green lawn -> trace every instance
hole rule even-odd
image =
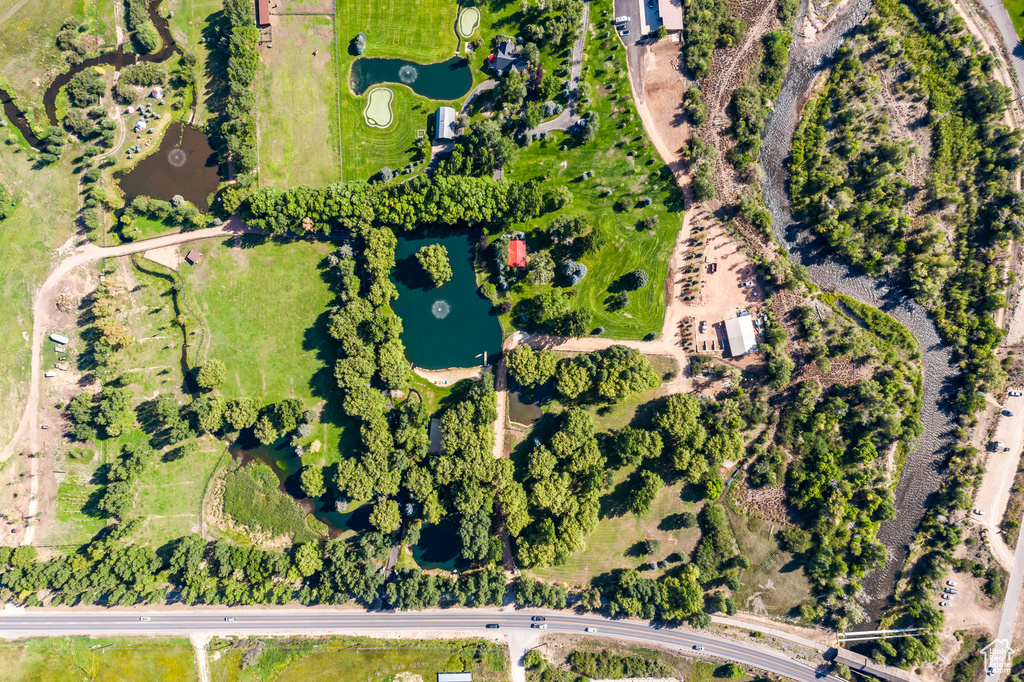
[[[337,66],[341,81],[338,93],[341,116],[341,133],[342,175],[345,180],[368,179],[386,166],[398,171],[414,159],[413,151],[418,131],[427,129],[427,117],[442,104],[459,104],[431,101],[416,95],[406,87],[399,84],[391,86],[396,96],[392,106],[396,119],[389,128],[382,130],[367,125],[363,117],[366,97],[354,95],[349,85],[350,66],[357,57],[350,53],[350,43],[361,30],[367,35],[367,45],[363,56],[401,58],[424,63],[443,61],[453,56],[458,42],[454,27],[458,5],[448,0],[421,0],[414,2],[384,0],[372,3],[337,3],[336,40]]]
[[[289,536],[294,543],[313,541],[327,534],[327,527],[308,514],[294,499],[277,489],[278,480],[273,471],[266,465],[253,463],[236,469],[225,476],[224,491],[224,512],[238,524],[267,535],[268,540],[284,535]]]
[[[161,4],[161,13],[165,16],[173,10],[174,16],[168,19],[169,25],[176,42],[183,50],[194,53],[197,58],[197,106],[194,124],[199,125],[205,122],[213,93],[208,87],[210,77],[207,66],[210,53],[206,42],[201,42],[200,38],[210,36],[210,17],[223,9],[222,0],[164,0]]]
[[[146,470],[135,485],[137,494],[132,516],[143,520],[137,539],[157,548],[174,539],[198,533],[202,517],[202,501],[210,480],[219,462],[226,457],[223,443],[210,439],[204,439],[202,451],[172,462],[154,461]]]
[[[762,605],[773,616],[786,616],[792,608],[810,597],[810,585],[804,573],[802,564],[793,560],[793,555],[780,549],[774,535],[781,529],[778,525],[753,516],[742,516],[727,509],[727,516],[735,534],[741,554],[749,560],[751,568],[739,570],[740,589],[733,595],[739,609],[757,612]]]
[[[333,25],[328,16],[279,16],[274,29],[274,48],[260,50],[265,67],[260,70],[257,82],[260,178],[262,183],[284,187],[306,184],[324,186],[340,180],[338,137],[338,94]]]
[[[187,639],[107,638],[68,637],[64,638],[42,638],[16,642],[0,643],[0,682],[32,682],[46,680],[61,680],[65,682],[87,682],[139,680],[175,682],[187,682],[198,679],[195,669],[194,651]]]
[[[476,682],[498,682],[508,677],[508,655],[504,644],[478,640],[376,640],[364,638],[338,638],[263,640],[265,646],[253,664],[243,669],[242,658],[248,648],[256,645],[256,641],[240,642],[213,640],[209,651],[221,654],[218,659],[211,655],[210,678],[213,682],[293,682],[306,682],[343,680],[347,682],[376,682],[390,680],[434,680],[438,671],[462,672],[471,671]]]
[[[0,318],[0,397],[0,447],[6,444],[16,428],[27,389],[30,370],[30,347],[28,339],[32,329],[31,301],[35,291],[49,272],[53,251],[73,234],[77,203],[76,178],[71,173],[70,161],[63,161],[44,169],[33,169],[26,150],[14,140],[21,140],[12,126],[0,129],[0,181],[10,189],[20,203],[11,216],[0,224]]]
[[[0,85],[15,97],[31,123],[40,130],[48,125],[42,103],[43,93],[56,74],[67,69],[66,60],[56,45],[55,39],[63,22],[70,19],[93,25],[95,21],[93,3],[82,0],[52,0],[37,2],[31,0],[22,5],[7,18],[6,14],[18,3],[9,2],[0,7],[0,25]],[[86,21],[86,4],[94,21]]]
[[[561,184],[573,194],[570,205],[529,222],[526,226],[528,253],[550,245],[544,230],[557,215],[584,217],[589,225],[603,234],[606,243],[597,254],[580,260],[589,268],[585,279],[573,289],[577,296],[572,307],[589,309],[593,314],[592,327],[604,326],[607,338],[636,339],[661,331],[665,308],[664,284],[667,274],[667,265],[683,216],[681,194],[672,176],[649,141],[632,104],[623,51],[618,41],[598,40],[592,33],[588,38],[583,73],[593,100],[593,110],[599,117],[599,131],[594,142],[580,145],[574,136],[559,132],[522,150],[516,163],[506,170],[506,176],[522,180],[545,178],[543,188],[548,191]],[[608,307],[609,287],[634,268],[644,268],[651,278],[644,288],[632,292],[626,309],[613,312]],[[552,285],[533,285],[526,281],[512,288],[512,302],[535,294]],[[595,2],[591,12],[592,23],[597,23],[601,10],[611,4]],[[640,221],[653,215],[659,221],[654,229],[643,229]],[[503,316],[504,329],[511,327],[509,316]],[[580,176],[590,170],[594,174],[586,180]]]
[[[227,380],[220,390],[228,398],[250,395],[265,397],[269,401],[296,396],[309,406],[333,387],[333,358],[322,357],[322,346],[326,339],[326,312],[334,297],[319,270],[320,263],[334,248],[329,242],[315,241],[283,242],[246,237],[242,247],[234,247],[234,240],[204,242],[198,247],[203,253],[202,264],[181,271],[192,286],[211,335],[208,357],[221,359],[228,368]]]
[[[1012,21],[1018,37],[1024,39],[1024,0],[1003,0],[1003,4]]]

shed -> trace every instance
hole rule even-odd
[[[437,673],[437,682],[472,682],[473,677],[471,672],[448,672],[444,673]]]
[[[269,25],[269,0],[256,0],[256,24],[260,27]]]
[[[524,240],[509,240],[509,249],[508,264],[510,267],[523,268],[527,267],[526,250],[526,245]]]
[[[56,372],[51,370],[52,371],[47,371],[44,373],[44,377],[48,378],[52,378],[56,376]]]
[[[757,350],[756,336],[751,318],[747,315],[724,321],[731,357],[738,357]]]
[[[681,0],[659,0],[659,12],[662,24],[668,32],[675,32],[682,31],[684,27]]]
[[[452,140],[455,136],[455,126],[456,112],[453,107],[443,106],[438,108],[436,115],[436,128],[435,139],[440,140]]]
[[[59,334],[55,333],[51,334],[49,338],[56,343],[62,345],[67,345],[69,342],[69,338]]]
[[[194,265],[198,264],[201,260],[202,254],[195,249],[189,251],[185,258],[186,261],[191,264]]]

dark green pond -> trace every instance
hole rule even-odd
[[[361,95],[372,86],[381,83],[399,83],[407,85],[418,95],[435,100],[456,100],[461,98],[471,90],[473,80],[468,60],[454,57],[446,61],[429,64],[421,64],[400,59],[371,57],[357,59],[352,64],[350,78],[351,86],[356,95]]]
[[[480,366],[485,350],[491,359],[500,351],[502,336],[496,313],[489,300],[479,294],[472,265],[473,241],[468,235],[439,233],[433,235],[418,233],[413,237],[399,237],[396,252],[396,267],[392,277],[400,297],[392,303],[393,310],[403,321],[404,330],[401,338],[406,347],[407,358],[416,366],[427,369]],[[432,286],[415,257],[418,248],[436,242],[447,248],[453,273],[453,278],[439,289]]]

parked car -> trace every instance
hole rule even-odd
[[[586,627],[584,632],[591,633],[595,633],[598,631],[597,628],[593,627]]]
[[[1013,417],[1014,415],[1013,411],[1003,409],[1002,413],[1004,416]]]
[[[944,590],[945,593],[953,594],[954,595],[958,593],[959,592],[955,589],[949,587],[945,587]]]
[[[958,586],[958,583],[954,581],[950,580],[947,580],[946,583],[947,585],[952,586]]]
[[[630,18],[629,16],[619,16],[614,18],[614,23],[619,24],[629,22]]]
[[[537,622],[544,621],[547,619],[543,616],[536,616],[536,615],[531,618],[531,620]]]
[[[702,335],[703,334],[707,333],[707,322],[705,321],[701,321],[699,327],[699,331]]]
[[[984,511],[976,508],[972,510],[974,514],[980,516],[984,515]]]
[[[491,624],[486,624],[485,628],[490,629],[499,629],[500,625],[496,623],[489,623]]]
[[[624,37],[629,35],[630,34],[629,30],[622,30],[620,33],[620,35]]]
[[[1017,390],[1010,390],[1008,394],[1009,396],[1014,397],[1018,397],[1024,395],[1021,391]]]
[[[951,602],[945,601],[940,601],[939,604],[940,607],[944,607],[951,606]]]

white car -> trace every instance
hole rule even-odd
[[[619,24],[625,23],[629,22],[630,18],[629,16],[619,16],[614,18],[614,23]]]
[[[959,592],[955,589],[949,587],[945,587],[947,588],[944,588],[944,592],[949,594],[950,595],[954,595],[958,593]]]
[[[1008,395],[1012,397],[1018,397],[1024,395],[1021,391],[1017,390],[1013,390],[1009,391]]]
[[[547,628],[547,624],[545,623],[532,623],[530,628],[541,629],[545,629]]]
[[[984,511],[980,509],[975,508],[974,510],[973,508],[973,514],[980,516],[984,515]]]
[[[224,620],[226,622],[234,622],[236,618],[232,617],[225,617]]]
[[[954,581],[950,580],[946,580],[946,585],[956,587],[954,586],[958,586],[958,583]]]
[[[699,645],[693,645],[692,649],[695,651],[703,651],[704,649],[704,647]]]
[[[139,620],[142,622],[147,622],[151,621],[151,617],[149,616],[141,616]]]
[[[939,604],[940,607],[944,607],[951,606],[951,602],[947,601],[940,601]]]
[[[591,633],[595,633],[598,631],[597,628],[593,627],[586,627],[584,632]]]

